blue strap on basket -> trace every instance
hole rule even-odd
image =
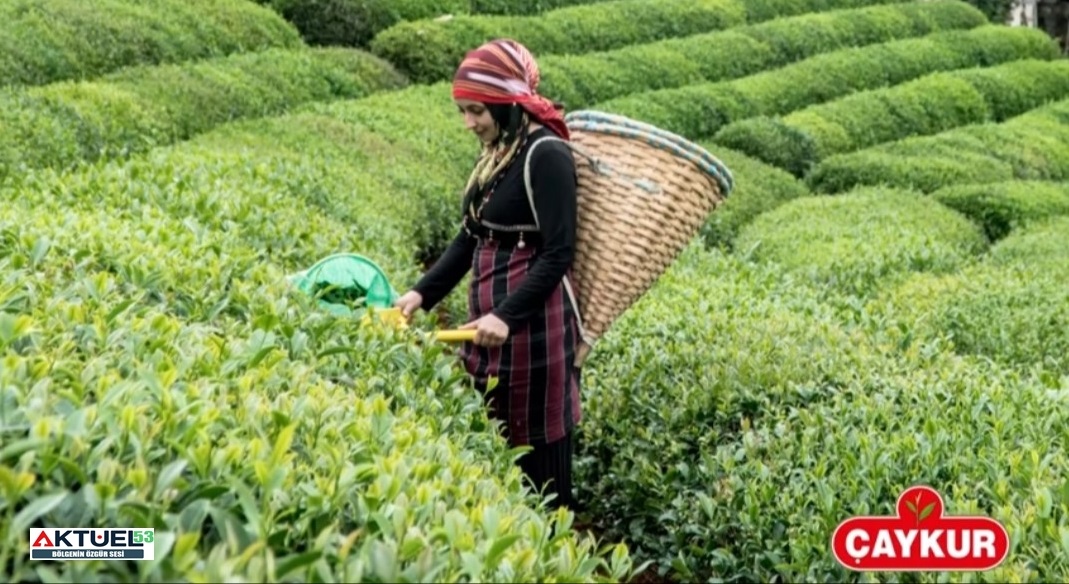
[[[722,197],[727,197],[734,187],[734,179],[729,169],[722,162],[700,146],[678,135],[654,126],[625,117],[592,110],[580,110],[566,114],[565,121],[570,128],[619,136],[643,141],[650,145],[667,151],[692,162],[717,181]]]

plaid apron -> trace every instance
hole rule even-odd
[[[464,342],[458,351],[467,371],[473,378],[478,389],[485,392],[490,377],[498,377],[497,387],[485,394],[491,418],[503,421],[503,430],[512,445],[539,445],[553,442],[568,436],[581,419],[579,388],[579,372],[573,364],[579,337],[576,317],[562,282],[557,285],[544,304],[526,323],[509,332],[509,337],[501,347],[490,348],[477,346],[470,342]],[[490,312],[523,282],[535,255],[537,245],[516,246],[503,240],[479,237],[474,255],[468,297],[469,319],[473,320]]]

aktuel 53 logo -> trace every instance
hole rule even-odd
[[[92,560],[115,561],[125,560],[154,561],[155,528],[75,528],[33,528],[29,529],[30,556],[31,560]]]
[[[900,496],[897,503],[897,516],[860,516],[843,520],[833,533],[831,543],[834,556],[841,565],[853,571],[984,571],[995,568],[1005,560],[1009,550],[1009,536],[1003,525],[991,518],[979,516],[945,516],[942,496],[927,485],[908,487]]]

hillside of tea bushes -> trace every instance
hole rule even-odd
[[[0,336],[0,569],[7,582],[799,581],[1038,582],[1069,578],[1069,430],[1069,120],[1069,65],[1055,41],[1036,29],[1008,27],[962,0],[331,0],[106,0],[88,8],[72,0],[0,1]],[[463,52],[499,35],[529,45],[541,64],[543,93],[575,109],[596,109],[656,124],[704,146],[733,172],[736,188],[664,276],[606,334],[585,366],[576,489],[586,508],[577,515],[549,512],[527,488],[451,350],[420,333],[464,321],[466,278],[435,314],[420,314],[407,331],[374,327],[323,310],[286,279],[332,253],[355,252],[374,259],[402,293],[455,234],[458,193],[478,148],[451,105],[449,79]],[[847,516],[892,513],[899,492],[921,482],[941,492],[948,514],[984,514],[1006,525],[1012,549],[997,570],[974,574],[859,574],[842,569],[830,553],[831,532]],[[155,562],[41,562],[28,559],[30,527],[155,527]]]

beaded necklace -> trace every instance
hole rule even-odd
[[[521,136],[519,145],[518,145],[512,158],[495,176],[484,190],[485,193],[477,209],[472,209],[473,218],[477,221],[481,221],[483,216],[483,210],[491,198],[496,188],[507,173],[516,160],[521,157],[520,154],[524,149],[528,140],[528,133],[524,132]]]

